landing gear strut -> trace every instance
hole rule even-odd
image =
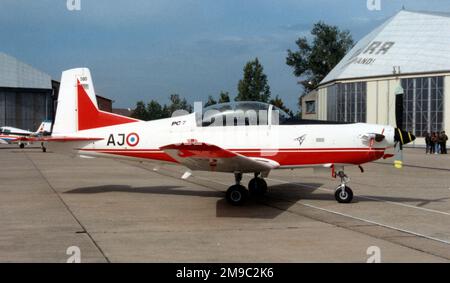
[[[260,196],[264,195],[267,191],[267,184],[265,180],[263,178],[259,177],[260,173],[255,173],[254,176],[254,178],[250,180],[248,186],[250,194],[251,195],[256,196]]]
[[[353,193],[351,189],[346,185],[350,180],[350,178],[343,172],[345,171],[340,171],[335,175],[340,178],[341,182],[341,184],[336,188],[335,193],[335,199],[340,203],[349,203],[352,201],[353,197]]]
[[[242,179],[242,173],[235,173],[235,185],[230,186],[228,189],[226,193],[226,200],[233,205],[240,205],[244,204],[248,197],[248,192],[246,188],[240,184],[240,183]]]

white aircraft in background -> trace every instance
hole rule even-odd
[[[35,132],[33,132],[13,127],[6,126],[0,127],[0,144],[18,144],[20,148],[24,148],[26,144],[28,145],[34,142],[30,141],[22,141],[22,137],[34,137],[39,136],[50,135],[52,123],[48,121],[43,121]],[[42,144],[42,148],[45,153],[46,149]]]
[[[382,158],[388,158],[395,155],[386,152],[395,146],[400,157],[401,146],[415,140],[414,136],[410,133],[391,126],[360,123],[343,124],[315,121],[316,124],[307,124],[303,121],[290,119],[274,106],[261,103],[247,102],[215,105],[205,109],[204,113],[195,112],[190,114],[152,121],[143,121],[102,111],[98,109],[90,71],[85,68],[66,70],[62,75],[56,115],[52,135],[48,137],[22,138],[23,141],[39,141],[47,142],[50,149],[56,152],[71,153],[81,156],[129,159],[179,163],[192,170],[234,173],[236,183],[228,188],[226,195],[226,200],[235,205],[243,204],[249,195],[261,195],[267,191],[267,185],[264,179],[271,170],[289,168],[325,168],[331,172],[332,177],[340,177],[340,183],[335,192],[335,199],[341,203],[350,203],[353,197],[353,192],[347,185],[349,179],[344,172],[345,166],[359,166],[362,172],[362,164]],[[254,177],[248,184],[249,191],[241,183],[243,173],[254,173]],[[402,108],[401,96],[397,96],[397,123],[401,126]],[[277,113],[281,113],[277,123]],[[190,175],[190,170],[184,174]]]

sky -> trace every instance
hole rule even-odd
[[[62,70],[79,67],[90,68],[97,94],[110,98],[114,101],[113,108],[133,108],[138,100],[149,101],[153,98],[162,104],[168,102],[169,94],[178,93],[190,102],[205,101],[209,95],[217,97],[221,91],[228,91],[233,99],[237,92],[237,84],[243,73],[243,68],[246,62],[258,57],[267,75],[273,98],[278,94],[288,107],[297,112],[297,99],[302,90],[290,67],[284,64],[288,49],[296,50],[295,42],[299,37],[308,36],[314,23],[321,21],[350,31],[356,42],[405,6],[406,10],[450,12],[450,2],[446,0],[194,0],[72,0],[80,3],[81,10],[68,10],[66,0],[0,0],[0,51],[15,57],[24,62],[49,74],[54,80],[60,80]],[[368,10],[368,1],[381,1],[381,10]]]

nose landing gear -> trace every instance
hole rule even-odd
[[[350,178],[343,172],[345,171],[341,171],[337,172],[336,176],[340,177],[341,183],[336,189],[335,192],[335,199],[340,203],[349,203],[352,201],[353,197],[353,191],[346,185],[350,180]]]

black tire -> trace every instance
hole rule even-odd
[[[264,195],[267,191],[267,184],[265,180],[257,177],[250,180],[248,186],[250,194],[251,195],[257,196],[261,196]]]
[[[20,142],[19,146],[22,150],[25,146],[25,144],[21,143]]]
[[[46,147],[42,147],[42,150],[45,154],[46,150]]]
[[[246,201],[248,197],[248,192],[244,186],[240,185],[234,185],[230,187],[229,188],[226,193],[226,200],[231,204],[236,206],[243,205]]]
[[[344,191],[340,188],[337,189],[335,193],[335,199],[340,203],[349,203],[352,201],[353,197],[353,191],[347,186],[346,185]]]

